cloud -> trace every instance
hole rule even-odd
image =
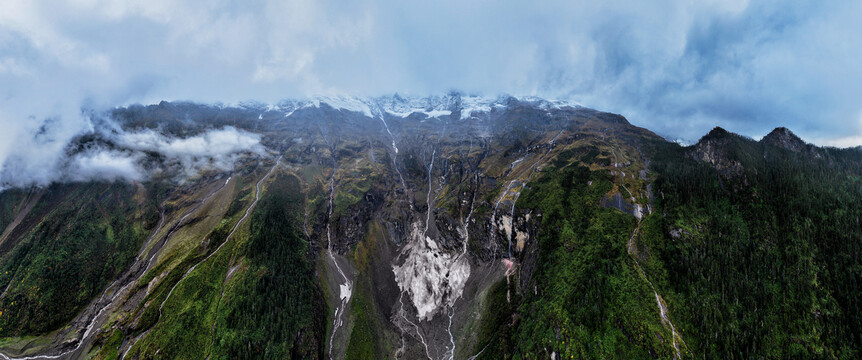
[[[386,0],[359,2],[327,1],[200,1],[136,0],[0,1],[0,109],[8,110],[0,119],[18,132],[28,132],[27,118],[75,118],[82,102],[91,107],[111,107],[135,102],[154,103],[164,99],[235,102],[251,99],[274,103],[283,98],[332,93],[372,96],[396,92],[429,95],[455,89],[492,96],[502,93],[572,100],[602,110],[622,113],[634,123],[674,137],[696,138],[717,125],[755,137],[777,126],[788,126],[803,137],[826,142],[862,132],[854,119],[861,109],[857,99],[862,90],[862,70],[855,62],[862,54],[862,45],[854,36],[862,32],[861,2],[698,1],[671,0],[645,3],[625,1],[442,1],[421,3]]]
[[[142,158],[141,154],[113,151],[92,151],[72,158],[68,178],[75,181],[105,180],[110,181],[121,180],[130,181],[141,180],[145,178],[144,171],[140,168],[139,163]]]
[[[59,168],[64,165],[65,150],[70,141],[76,136],[86,131],[88,124],[80,119],[67,118],[63,119],[52,117],[39,122],[34,118],[27,118],[18,123],[10,122],[10,126],[1,133],[7,134],[3,140],[4,146],[0,146],[0,188],[8,186],[23,186],[29,184],[37,184],[44,185],[58,179]]]
[[[241,151],[255,150],[257,152],[263,151],[260,143],[261,137],[257,134],[240,131],[232,127],[226,127],[221,129],[207,131],[197,136],[186,138],[175,138],[167,137],[156,131],[147,129],[139,132],[123,133],[117,139],[120,144],[131,149],[158,152],[170,157],[218,157]]]
[[[180,138],[166,135],[154,130],[126,131],[110,120],[102,119],[95,121],[82,117],[80,125],[70,121],[48,120],[32,131],[26,131],[16,136],[9,147],[3,148],[0,159],[0,189],[12,187],[43,186],[56,182],[99,181],[145,181],[155,173],[172,175],[179,182],[206,170],[230,171],[240,156],[247,154],[263,155],[265,151],[260,135],[229,127],[208,130],[194,136]],[[154,165],[150,158],[155,154],[161,158]],[[88,142],[84,140],[87,136],[101,140]]]
[[[260,155],[264,154],[264,147],[260,144],[261,135],[239,130],[232,127],[226,127],[221,129],[207,131],[196,136],[185,138],[168,137],[154,130],[145,130],[138,132],[123,133],[116,137],[115,141],[120,145],[131,150],[155,152],[165,156],[168,162],[178,162],[182,167],[184,175],[192,176],[203,169],[231,170],[240,153],[255,153]]]

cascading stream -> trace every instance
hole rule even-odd
[[[661,320],[669,326],[672,333],[672,345],[676,351],[675,359],[681,359],[681,353],[679,343],[682,339],[678,332],[676,330],[668,315],[668,311],[656,289],[652,282],[648,278],[636,258],[636,254],[634,252],[634,240],[639,230],[641,223],[639,221],[637,226],[630,238],[628,245],[628,251],[631,257],[634,261],[639,273],[650,286],[654,294],[660,313]]]
[[[395,138],[388,126],[382,113],[379,117],[382,122],[383,122],[385,130],[389,134],[392,144],[393,151],[394,151],[392,163],[393,167],[398,175],[403,189],[406,195],[408,189],[406,183],[400,170],[397,164],[398,149]],[[412,202],[408,202],[411,209],[413,211],[413,206]]]
[[[334,200],[336,191],[335,182],[338,167],[338,163],[335,154],[335,146],[326,137],[321,127],[321,132],[325,140],[329,145],[333,163],[332,172],[329,183],[330,192],[328,202],[328,210],[326,230],[327,242],[327,254],[344,282],[339,287],[340,306],[336,307],[333,318],[333,325],[332,332],[330,337],[328,354],[331,360],[333,357],[332,352],[333,350],[335,337],[338,330],[343,324],[343,316],[352,295],[352,282],[343,271],[340,266],[332,251],[331,230],[331,222],[334,209]]]
[[[627,244],[627,252],[634,261],[638,272],[649,285],[654,294],[660,314],[661,319],[663,324],[667,324],[670,328],[672,335],[672,345],[675,351],[675,359],[682,359],[679,343],[683,342],[681,336],[676,329],[669,317],[667,308],[657,291],[654,285],[649,279],[637,260],[637,256],[634,241],[639,231],[642,221],[642,216],[640,208],[636,207],[635,212],[638,220],[637,225],[633,232]],[[624,186],[623,187],[632,197],[632,202],[636,201],[632,192]]]

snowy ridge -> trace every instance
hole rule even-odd
[[[332,95],[314,96],[309,98],[284,100],[275,105],[255,103],[253,107],[262,111],[260,118],[263,119],[263,114],[272,112],[283,113],[285,117],[289,117],[296,111],[302,109],[327,107],[335,110],[361,114],[370,118],[383,118],[388,117],[405,118],[418,114],[430,118],[449,117],[460,113],[460,120],[479,118],[495,111],[503,111],[514,103],[527,104],[546,111],[581,107],[579,103],[562,100],[548,100],[530,96],[522,97],[507,96],[487,97],[451,93],[446,95],[420,97],[395,95],[374,97],[357,97],[341,95]],[[243,104],[246,108],[251,107],[247,104]]]
[[[453,101],[453,98],[448,96],[416,97],[403,97],[396,94],[392,96],[378,97],[369,100],[376,105],[378,112],[381,117],[383,113],[398,117],[405,118],[415,113],[425,114],[428,117],[433,117],[450,116],[456,105]]]

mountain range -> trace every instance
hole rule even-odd
[[[452,93],[434,97],[321,97],[268,104],[250,102],[231,105],[176,102],[120,107],[90,114],[93,130],[77,135],[66,145],[51,181],[34,182],[6,163],[0,187],[0,357],[8,359],[157,359],[312,358],[341,359],[802,358],[859,358],[862,345],[862,222],[862,148],[840,149],[810,145],[783,127],[757,141],[717,128],[687,147],[630,124],[624,117],[565,102],[523,97],[485,98]]]

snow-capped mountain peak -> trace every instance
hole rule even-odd
[[[532,96],[520,97],[509,96],[487,97],[454,93],[438,96],[404,96],[396,93],[392,95],[373,97],[357,97],[341,95],[327,95],[315,96],[304,99],[292,99],[284,100],[275,105],[264,106],[267,112],[271,111],[282,112],[287,116],[291,116],[295,111],[304,108],[316,108],[327,107],[335,110],[358,113],[370,118],[379,118],[388,117],[405,118],[417,115],[429,118],[442,118],[457,115],[460,120],[467,120],[473,118],[479,118],[494,111],[501,111],[516,103],[527,104],[546,110],[582,107],[574,102],[559,100],[548,100]]]

